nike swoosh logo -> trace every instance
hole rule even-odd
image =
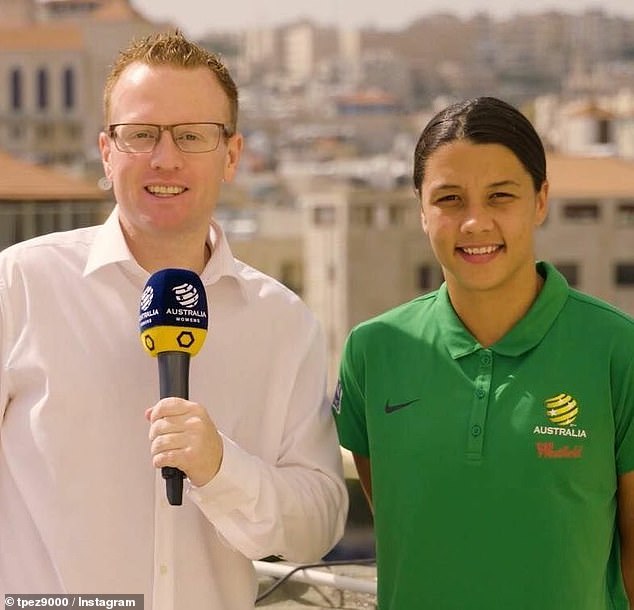
[[[388,400],[385,405],[385,413],[389,414],[399,410],[419,401],[420,399],[418,398],[402,403],[390,405]]]

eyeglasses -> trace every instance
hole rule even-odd
[[[216,150],[219,144],[221,134],[228,139],[233,133],[223,123],[213,122],[199,122],[197,123],[185,123],[169,125],[149,124],[136,124],[126,123],[109,125],[108,134],[113,140],[117,149],[122,152],[129,153],[148,153],[152,152],[160,140],[163,131],[169,131],[175,144],[184,153],[204,153]]]

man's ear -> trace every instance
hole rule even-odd
[[[231,182],[236,174],[244,144],[243,136],[238,132],[229,138],[227,145],[227,150],[225,158],[225,165],[223,171],[223,182]]]
[[[110,159],[112,151],[111,144],[111,140],[103,130],[99,135],[98,143],[105,177],[112,181],[112,169]]]

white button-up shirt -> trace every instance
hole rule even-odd
[[[44,236],[8,248],[0,254],[0,597],[7,593],[63,593],[144,594],[146,610],[245,610],[253,607],[257,584],[251,560],[277,554],[293,562],[319,559],[342,535],[347,505],[339,449],[325,393],[325,347],[319,324],[298,297],[274,280],[234,259],[220,227],[212,224],[213,255],[201,276],[209,304],[209,332],[200,353],[191,360],[189,398],[206,406],[224,439],[224,458],[217,476],[199,489],[187,484],[182,506],[170,506],[165,499],[165,483],[151,463],[145,410],[159,399],[157,362],[143,351],[138,334],[139,299],[149,274],[133,260],[121,232],[116,208],[103,226]]]

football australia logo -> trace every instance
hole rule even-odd
[[[145,288],[141,298],[140,307],[141,311],[146,311],[149,307],[153,300],[154,292],[152,286],[147,285]]]
[[[197,304],[199,300],[199,295],[197,290],[189,283],[185,283],[173,288],[176,300],[182,306],[189,309],[193,309]]]
[[[341,408],[342,388],[341,381],[339,380],[336,387],[333,399],[331,406],[332,410],[337,414],[341,414]]]
[[[584,439],[588,437],[586,431],[577,427],[575,423],[580,412],[579,402],[572,395],[565,393],[561,393],[555,396],[548,398],[544,401],[545,415],[552,425],[536,425],[532,434],[544,437],[572,437],[576,439]],[[573,445],[575,446],[556,444],[548,438],[536,443],[536,449],[538,457],[556,459],[577,459],[582,457],[583,445]]]
[[[549,420],[554,424],[561,426],[569,426],[573,424],[579,412],[579,408],[576,400],[568,394],[563,393],[545,401],[546,414]]]

